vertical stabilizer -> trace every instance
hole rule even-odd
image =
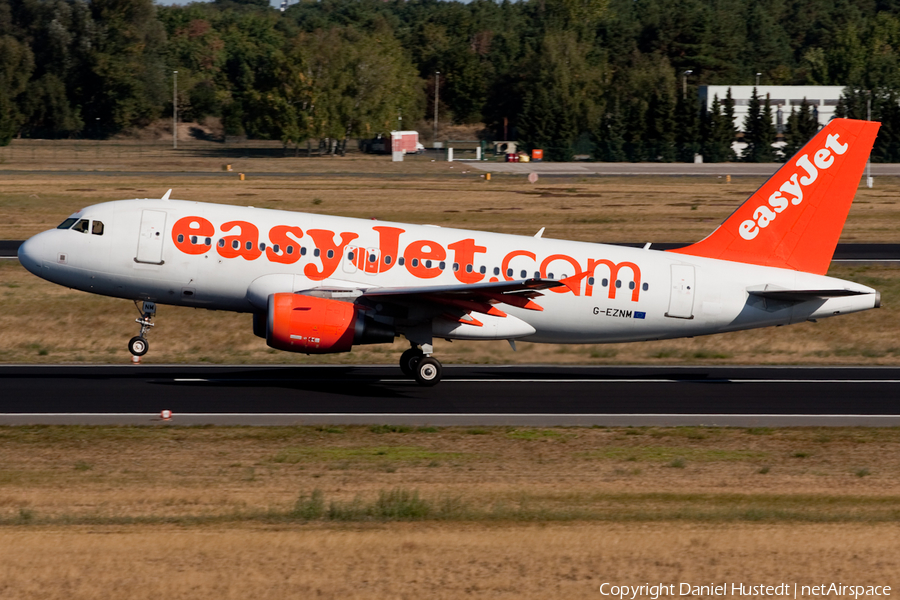
[[[676,253],[825,274],[828,268],[881,123],[846,119],[833,119],[707,238],[690,246],[672,251]]]

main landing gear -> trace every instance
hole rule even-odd
[[[141,326],[139,335],[130,339],[128,343],[128,349],[131,354],[138,357],[145,355],[149,349],[149,345],[146,336],[150,328],[154,326],[151,321],[156,312],[156,307],[155,303],[151,302],[135,300],[135,304],[142,316],[134,321]]]
[[[431,356],[432,348],[431,344],[424,344],[422,349],[414,345],[403,353],[400,358],[400,367],[404,374],[408,376],[414,377],[419,384],[426,387],[430,387],[435,385],[441,380],[442,365],[437,359]]]

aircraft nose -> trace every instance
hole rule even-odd
[[[44,233],[40,233],[30,238],[21,244],[17,253],[21,265],[34,274],[40,276],[40,272],[44,258],[46,243]]]

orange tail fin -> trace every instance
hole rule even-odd
[[[829,265],[881,123],[846,119],[833,119],[707,238],[695,244],[670,252],[760,265],[778,267],[825,275]]]

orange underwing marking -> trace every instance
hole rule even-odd
[[[503,294],[487,292],[482,292],[481,295],[501,303],[505,303],[520,308],[538,311],[543,311],[544,309],[539,305],[528,298],[523,296],[512,294]]]
[[[462,317],[453,316],[448,313],[444,313],[442,316],[447,319],[451,321],[457,321],[460,323],[479,327],[483,327],[483,323],[473,317],[469,314],[463,315],[468,317],[468,321]]]
[[[448,298],[442,296],[426,295],[422,298],[438,303],[463,308],[468,312],[472,311],[493,316],[501,317],[505,317],[508,315],[492,305],[485,303],[467,300]]]

